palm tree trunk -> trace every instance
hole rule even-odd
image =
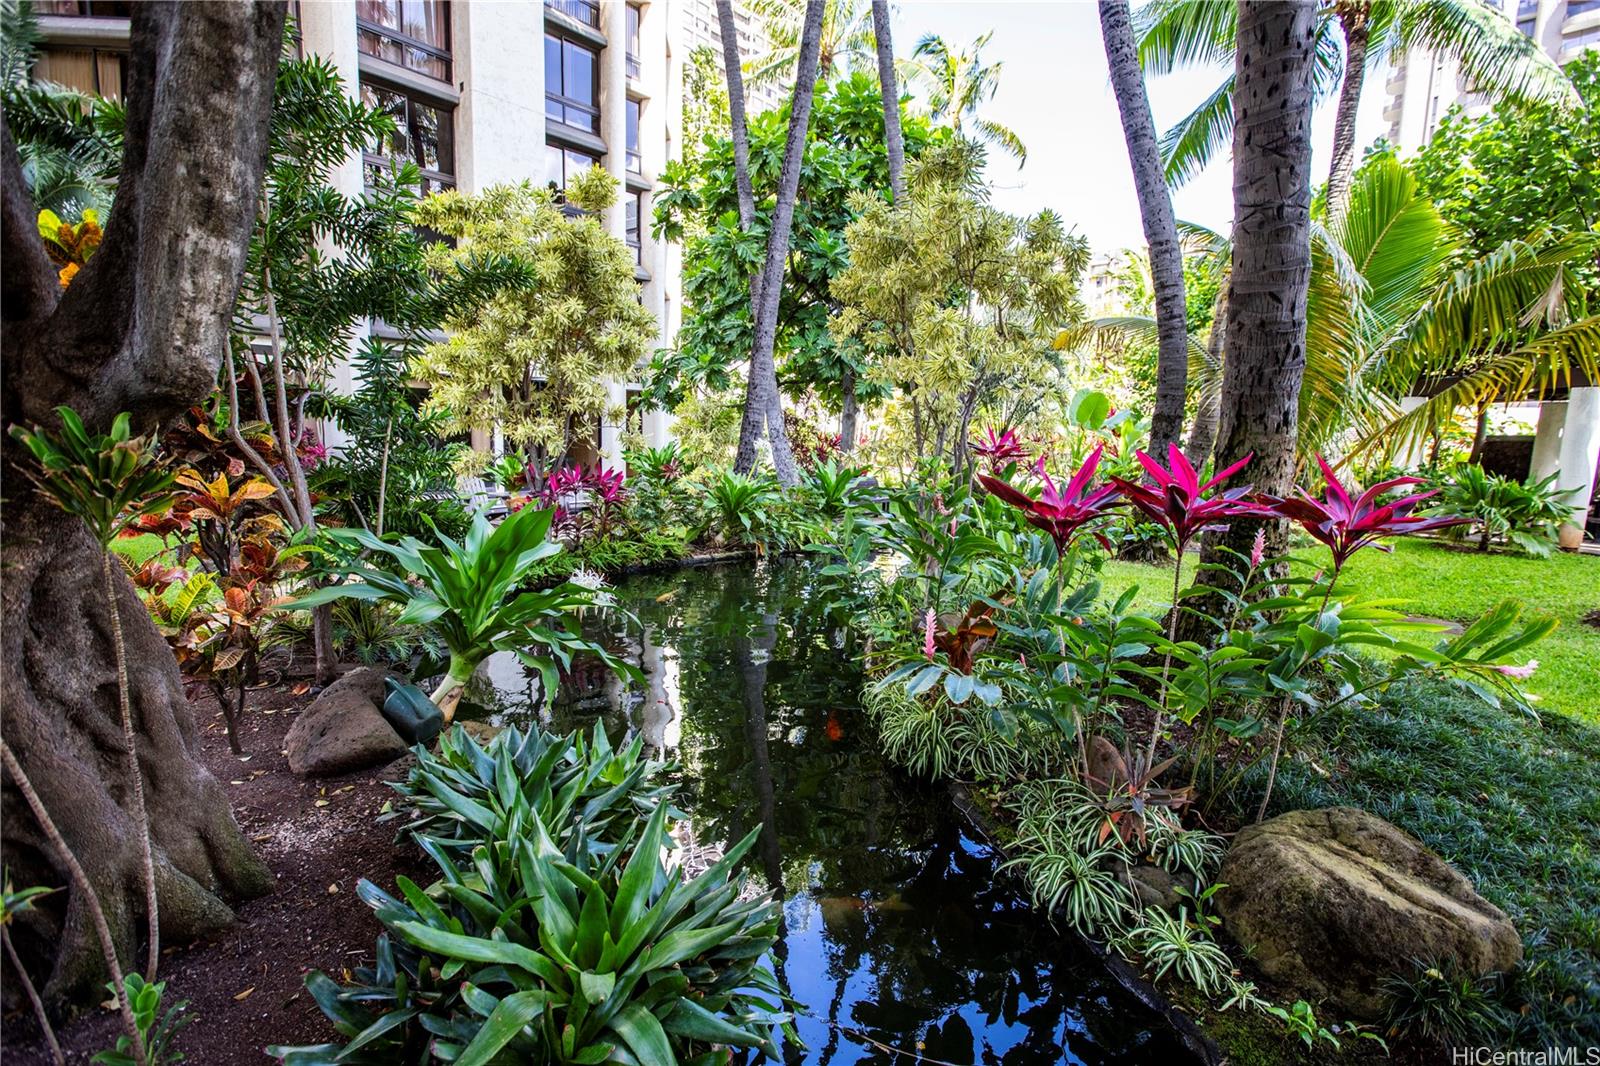
[[[798,469],[786,438],[776,378],[774,349],[783,275],[797,197],[802,158],[818,71],[820,42],[825,5],[822,0],[808,0],[802,36],[787,140],[767,247],[766,258],[756,290],[753,344],[746,395],[746,403],[735,467],[743,473],[753,466],[759,429],[757,422],[763,415],[779,483],[791,487],[799,483]],[[731,40],[733,56],[737,54],[737,29],[733,19],[730,0],[718,0],[719,20],[724,28],[725,60]],[[731,112],[735,82],[739,82],[742,115],[742,78],[736,61],[727,62]],[[747,162],[743,182],[749,183]]]
[[[1306,308],[1310,267],[1310,143],[1316,0],[1259,3],[1240,1],[1237,39],[1234,144],[1234,230],[1226,332],[1226,355],[1216,461],[1220,465],[1254,455],[1249,467],[1238,476],[1263,492],[1284,497],[1291,491],[1294,475],[1299,393],[1305,365]],[[1207,539],[1201,561],[1220,564],[1249,552],[1256,528],[1253,522],[1234,522],[1226,531]],[[1199,612],[1219,618],[1227,608],[1219,596],[1210,596],[1197,605]],[[1269,527],[1268,556],[1282,555],[1285,527]]]
[[[1197,399],[1196,412],[1190,427],[1190,435],[1185,451],[1191,463],[1199,470],[1207,460],[1215,444],[1220,404],[1220,392],[1214,389],[1202,389]],[[1225,276],[1214,303],[1213,314],[1207,341],[1207,362],[1213,367],[1224,367],[1228,280]]]
[[[1150,260],[1158,335],[1157,381],[1149,444],[1150,453],[1162,457],[1180,439],[1186,395],[1188,346],[1182,254],[1155,127],[1138,58],[1128,0],[1100,0],[1099,14],[1112,85],[1116,96],[1133,173]]]
[[[897,206],[903,201],[905,194],[904,176],[904,145],[899,112],[899,94],[895,72],[888,0],[872,0],[873,22],[884,120],[885,140],[893,201]]]
[[[1339,100],[1335,115],[1333,153],[1327,189],[1328,217],[1334,220],[1343,216],[1355,167],[1356,147],[1356,128],[1360,99],[1363,88],[1370,30],[1369,26],[1370,6],[1363,0],[1356,2],[1342,2],[1336,5],[1341,29],[1345,38],[1345,62]]]

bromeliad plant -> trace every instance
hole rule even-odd
[[[504,839],[521,813],[533,809],[563,849],[574,831],[617,839],[632,835],[655,806],[669,802],[676,786],[665,781],[675,766],[645,757],[642,737],[636,737],[626,748],[614,749],[598,721],[591,735],[556,736],[537,729],[503,731],[482,748],[459,726],[440,735],[437,753],[422,748],[405,781],[392,785],[407,800],[411,815],[405,830],[446,847],[469,850],[483,839]]]
[[[577,611],[597,605],[594,591],[570,582],[543,589],[518,589],[538,563],[562,551],[560,544],[548,537],[553,511],[524,508],[492,527],[482,514],[476,515],[462,543],[435,531],[435,545],[406,536],[391,544],[364,530],[330,530],[326,535],[336,544],[390,557],[402,572],[381,569],[356,559],[338,566],[345,582],[316,589],[281,606],[285,609],[305,609],[347,598],[390,602],[403,607],[396,623],[424,625],[442,641],[449,655],[448,670],[431,697],[450,722],[465,686],[479,664],[494,651],[507,651],[538,672],[547,698],[557,690],[558,667],[570,669],[574,652],[591,652],[609,667],[626,672],[632,668],[612,658],[605,649],[582,638],[575,625]]]
[[[668,803],[657,801],[647,819],[615,818],[602,828],[588,819],[588,805],[574,804],[558,823],[547,823],[540,799],[561,795],[561,764],[578,760],[575,738],[542,742],[544,752],[523,769],[515,763],[532,738],[502,734],[500,747],[467,758],[495,765],[506,816],[490,833],[447,844],[422,835],[419,839],[442,877],[426,891],[401,876],[398,898],[363,880],[357,891],[385,926],[373,967],[359,970],[346,988],[319,972],[307,977],[308,990],[345,1039],[343,1043],[267,1049],[289,1066],[423,1062],[431,1057],[465,1066],[520,1062],[575,1064],[628,1063],[670,1066],[728,1061],[727,1048],[754,1048],[776,1057],[770,1029],[790,1022],[781,988],[765,959],[777,936],[780,910],[770,897],[751,897],[737,868],[759,835],[754,830],[701,875],[689,879],[663,858],[670,844]],[[621,783],[615,813],[634,811],[637,783]]]

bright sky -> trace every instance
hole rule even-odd
[[[983,54],[986,63],[1004,62],[997,93],[982,113],[1015,129],[1028,149],[1028,162],[1020,170],[998,151],[991,151],[989,169],[997,206],[1016,213],[1032,213],[1048,206],[1088,237],[1096,253],[1143,245],[1142,226],[1116,104],[1109,81],[1096,4],[1087,0],[900,0],[893,27],[897,55],[906,56],[925,33],[937,33],[958,50],[989,29],[995,31]],[[1224,157],[1175,193],[1177,217],[1222,229],[1231,219],[1231,163]],[[1148,85],[1157,129],[1163,132],[1214,89],[1226,71],[1194,69],[1151,79]],[[1385,72],[1368,72],[1358,123],[1358,144],[1364,146],[1388,131],[1383,118]],[[1319,182],[1325,178],[1332,141],[1333,109],[1331,102],[1320,108],[1314,123],[1314,174]]]

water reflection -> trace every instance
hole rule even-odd
[[[894,1051],[920,1052],[925,1063],[995,1064],[1187,1062],[1187,1058],[1155,1016],[1125,994],[1090,960],[1050,934],[1007,879],[996,879],[992,853],[965,835],[941,794],[883,765],[858,708],[862,671],[851,639],[810,608],[810,573],[802,564],[712,568],[628,579],[615,590],[630,618],[593,619],[592,635],[640,666],[646,682],[626,686],[590,664],[579,664],[550,706],[515,657],[497,655],[470,696],[497,725],[536,721],[552,730],[586,727],[599,715],[616,741],[637,734],[684,766],[684,801],[699,841],[732,841],[760,826],[753,873],[783,897],[784,930],[774,961],[804,1011],[796,1026],[807,1046],[782,1048],[789,1064],[905,1063],[917,1060]]]

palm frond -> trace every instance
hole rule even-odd
[[[1425,48],[1456,58],[1464,77],[1475,91],[1500,100],[1578,104],[1580,99],[1571,81],[1535,41],[1518,30],[1513,23],[1475,0],[1415,0],[1401,5],[1396,25],[1397,46]]]
[[[1230,72],[1218,87],[1189,114],[1163,135],[1160,143],[1166,179],[1172,187],[1180,186],[1191,179],[1228,147],[1232,139],[1234,120],[1233,98],[1234,78]]]
[[[1136,11],[1134,18],[1140,65],[1147,74],[1166,74],[1180,68],[1197,65],[1232,65],[1237,31],[1237,5],[1215,0],[1153,0]]]
[[[992,120],[979,118],[974,121],[973,125],[983,139],[993,142],[1004,151],[1018,160],[1019,166],[1026,163],[1027,150],[1019,135],[1008,127]]]
[[[1600,315],[1593,315],[1548,332],[1512,350],[1489,357],[1450,382],[1417,407],[1385,421],[1363,434],[1354,450],[1392,456],[1427,439],[1434,426],[1447,424],[1457,408],[1510,397],[1538,395],[1571,383],[1580,373],[1590,381],[1600,380]]]

